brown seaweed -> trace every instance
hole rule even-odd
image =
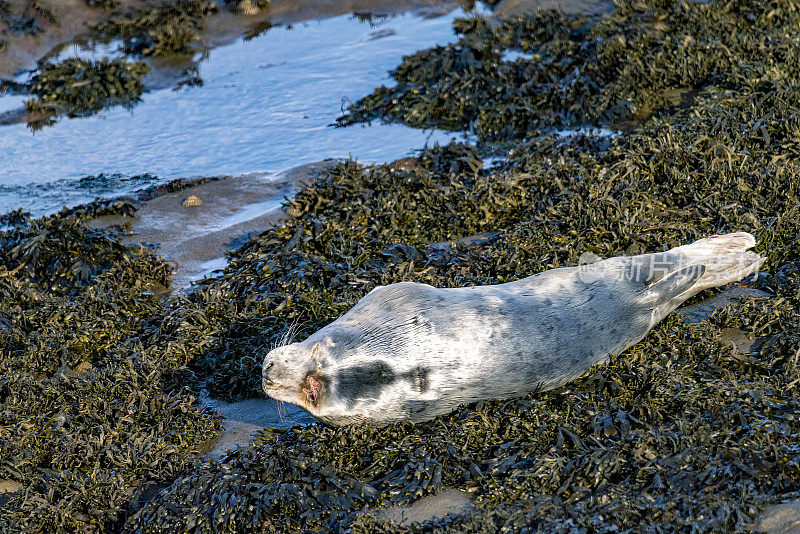
[[[149,69],[145,64],[138,62],[127,62],[121,59],[92,61],[72,58],[58,63],[40,62],[28,85],[28,90],[36,97],[26,102],[26,109],[31,116],[28,124],[35,129],[44,124],[51,123],[54,117],[59,115],[80,116],[91,114],[114,105],[123,105],[129,107],[139,101],[143,90],[142,79]]]
[[[0,234],[0,474],[26,487],[0,502],[0,527],[14,530],[241,531],[585,531],[716,532],[748,529],[766,504],[800,496],[800,452],[793,437],[800,432],[800,180],[797,103],[800,71],[786,47],[799,10],[786,0],[690,4],[655,0],[622,5],[608,18],[580,21],[549,13],[490,28],[478,19],[458,24],[464,35],[521,36],[548,50],[570,50],[593,35],[619,34],[637,47],[593,67],[601,79],[621,81],[606,86],[599,102],[645,102],[646,87],[633,76],[653,62],[652,90],[675,85],[675,65],[689,65],[690,89],[653,100],[649,119],[628,122],[625,136],[549,135],[514,126],[499,135],[512,148],[504,161],[486,169],[479,149],[458,143],[421,150],[414,165],[361,166],[351,160],[337,165],[286,202],[287,219],[233,252],[225,273],[165,302],[157,297],[170,268],[147,251],[130,251],[102,232],[84,227],[82,212],[22,223]],[[660,324],[639,344],[560,389],[511,400],[476,403],[429,422],[372,428],[315,426],[262,432],[254,443],[218,461],[197,461],[197,451],[218,424],[199,412],[191,394],[203,387],[228,399],[260,395],[260,362],[266,350],[295,325],[299,339],[339,316],[377,285],[409,280],[445,287],[506,282],[577,261],[584,251],[607,256],[662,250],[709,234],[742,230],[756,234],[766,271],[754,284],[775,296],[720,310],[695,326],[674,315]],[[396,527],[369,514],[384,505],[411,502],[449,486],[474,495],[472,511],[410,527]],[[749,354],[738,353],[720,337],[724,329],[738,329],[763,341]],[[410,69],[402,76],[417,77],[419,96],[441,91],[438,69]],[[691,44],[702,25],[716,25],[715,34],[730,50]],[[576,100],[554,100],[545,108],[552,117],[565,115]],[[686,63],[667,62],[665,53],[686,42]],[[463,117],[454,111],[449,127],[467,129],[473,124],[466,106]],[[460,57],[454,49],[420,52],[431,61]],[[566,86],[575,70],[552,70],[553,86]],[[471,98],[471,86],[445,87],[463,103]],[[86,209],[86,218],[105,209],[131,210],[125,203]],[[470,54],[500,55],[476,44]],[[636,117],[627,103],[616,117]],[[462,239],[488,233],[490,240]]]

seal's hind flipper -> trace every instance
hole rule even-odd
[[[671,301],[676,298],[691,290],[703,276],[707,270],[704,265],[691,265],[672,272],[667,275],[660,275],[659,280],[649,286],[648,292],[653,299],[656,306],[660,306]]]
[[[739,232],[723,235],[715,235],[701,239],[691,244],[674,248],[663,254],[682,266],[674,274],[678,274],[687,269],[695,269],[700,274],[680,292],[676,290],[684,285],[679,278],[672,282],[673,273],[667,273],[663,280],[649,287],[646,293],[654,299],[654,324],[689,298],[703,290],[739,281],[757,272],[765,260],[758,254],[748,250],[756,244],[755,238],[750,233]],[[671,283],[675,286],[664,287],[663,294],[660,286],[664,283]]]
[[[757,272],[765,260],[758,254],[749,250],[756,245],[755,237],[745,231],[722,235],[715,235],[701,239],[691,244],[672,249],[670,252],[680,252],[685,259],[685,264],[703,264],[706,268],[706,275],[699,281],[698,286],[693,294],[702,290],[723,285],[741,280]]]

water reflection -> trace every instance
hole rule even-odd
[[[364,162],[381,162],[399,158],[428,143],[449,141],[453,134],[439,131],[421,131],[394,124],[336,129],[327,126],[341,113],[341,101],[356,99],[389,82],[387,72],[396,66],[404,55],[453,40],[452,19],[465,13],[459,10],[432,19],[408,14],[380,20],[380,38],[375,38],[376,28],[350,15],[274,28],[257,37],[213,49],[198,69],[205,85],[174,91],[168,88],[146,93],[141,103],[131,111],[115,107],[92,117],[64,120],[33,135],[23,124],[0,127],[0,213],[22,206],[37,215],[102,196],[107,197],[127,193],[142,186],[126,177],[148,173],[164,181],[185,176],[239,174],[254,171],[274,172],[325,158],[353,156]],[[108,180],[102,190],[87,189],[74,182],[84,176],[120,176],[120,180]],[[4,106],[5,97],[0,97],[0,109]]]

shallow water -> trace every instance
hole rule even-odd
[[[251,442],[254,434],[265,428],[274,428],[287,429],[296,426],[307,426],[315,423],[315,419],[297,406],[265,398],[248,399],[231,403],[205,396],[200,398],[200,405],[209,408],[223,417],[223,430],[207,452],[207,456],[218,458],[225,455],[227,450],[246,445]]]
[[[334,128],[328,125],[341,113],[343,99],[355,100],[382,84],[389,84],[388,71],[398,65],[403,55],[456,39],[450,26],[454,18],[465,14],[459,9],[441,17],[429,18],[404,13],[374,26],[346,16],[298,24],[289,29],[278,26],[250,42],[239,41],[212,50],[199,69],[205,85],[176,91],[165,89],[148,92],[134,109],[112,108],[92,117],[65,119],[34,134],[23,124],[0,127],[0,214],[22,206],[37,216],[99,197],[107,198],[132,192],[141,187],[181,177],[240,174],[250,172],[278,173],[288,168],[326,158],[352,156],[362,162],[384,162],[408,155],[427,144],[448,142],[455,133],[417,130],[398,125],[375,124],[365,127]],[[20,97],[4,96],[0,98],[0,111],[20,106]],[[76,48],[63,54],[87,55]],[[80,179],[103,174],[100,179]]]

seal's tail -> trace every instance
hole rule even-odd
[[[651,264],[660,260],[665,262],[663,270],[651,269],[648,292],[654,300],[654,319],[659,320],[687,299],[703,290],[741,280],[757,272],[765,260],[758,254],[748,250],[756,244],[756,240],[750,233],[738,232],[724,235],[716,235],[704,238],[690,244],[674,248],[665,253],[646,255],[639,258],[648,258]]]

